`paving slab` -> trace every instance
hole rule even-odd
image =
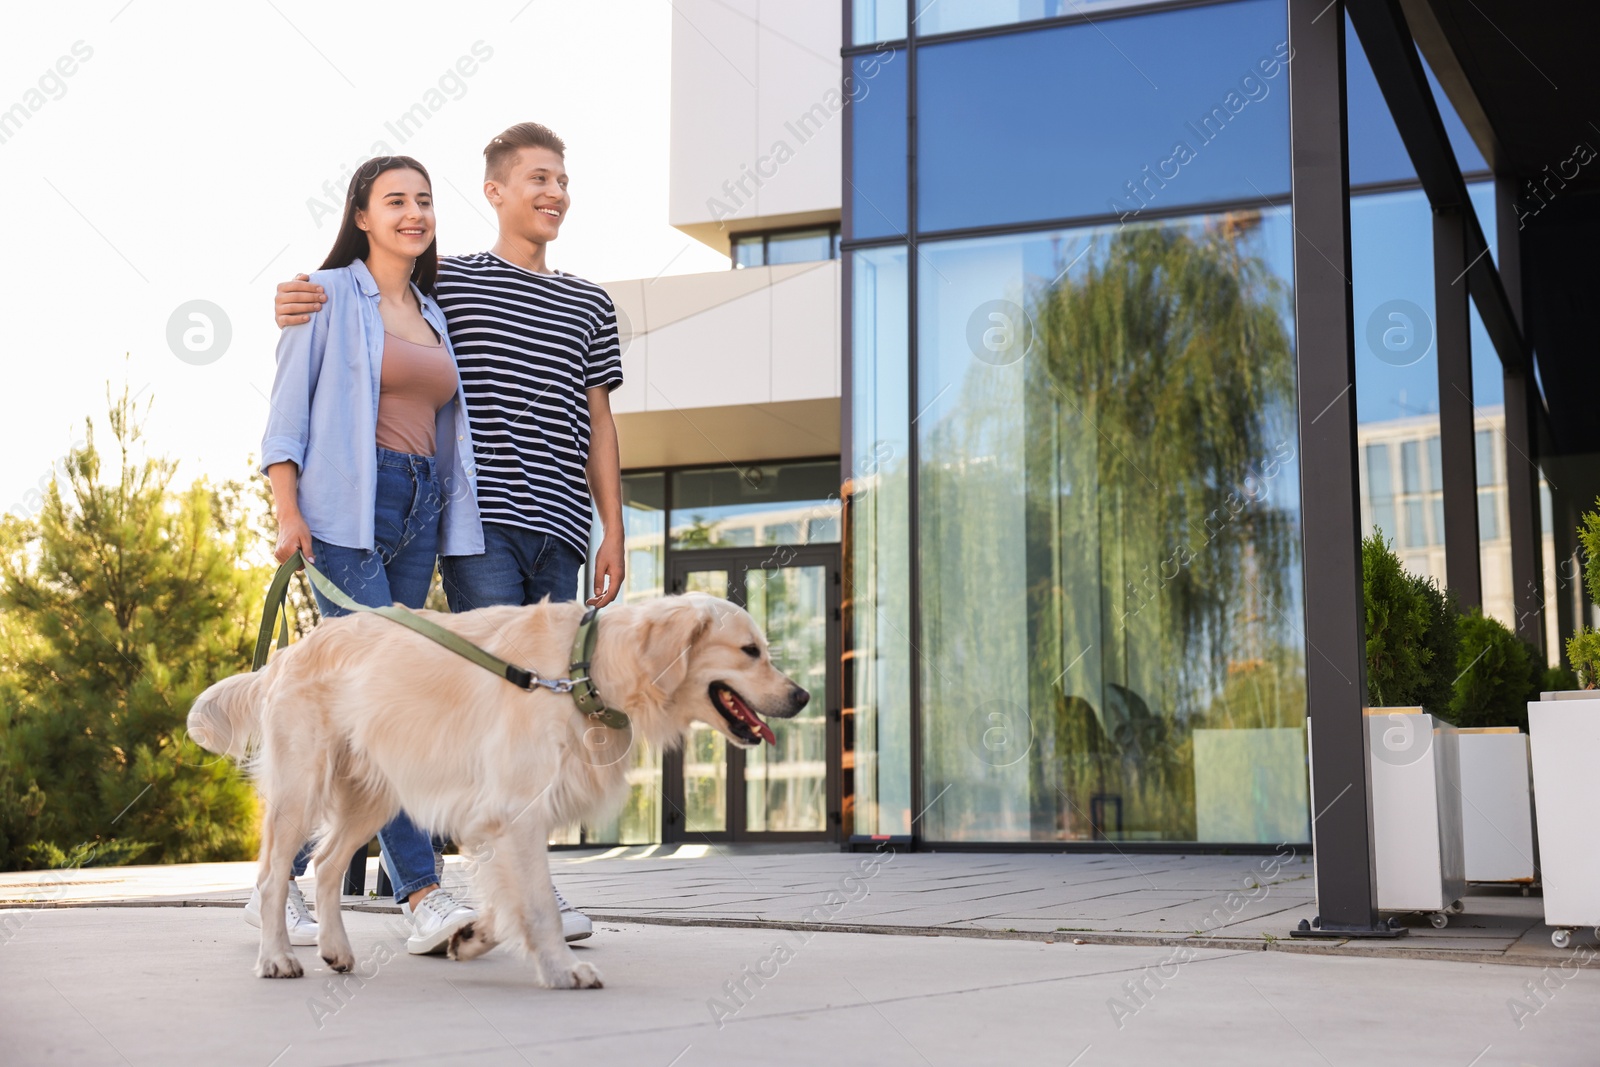
[[[1593,1065],[1600,1040],[1600,973],[1586,968],[1545,983],[1537,1002],[1523,984],[1536,973],[1493,965],[1207,949],[1181,944],[1129,947],[947,937],[906,937],[602,923],[579,954],[602,970],[607,988],[581,992],[540,990],[526,964],[502,949],[469,964],[397,953],[391,915],[353,912],[348,920],[359,976],[332,976],[309,948],[297,950],[309,973],[295,982],[254,979],[255,936],[232,907],[33,909],[0,950],[0,1030],[4,1063],[136,1067],[176,1064],[310,1065],[559,1064],[693,1066],[703,1064],[958,1065],[987,1064],[1154,1065],[1357,1064],[1491,1067]]]
[[[1119,945],[1182,941],[1310,952],[1476,960],[1541,967],[1558,965],[1594,948],[1592,931],[1580,931],[1566,951],[1551,946],[1539,897],[1499,888],[1477,888],[1444,930],[1435,930],[1419,916],[1399,916],[1410,934],[1391,943],[1289,942],[1290,930],[1317,914],[1309,862],[1297,855],[895,853],[842,853],[827,847],[696,845],[558,851],[551,855],[555,879],[570,900],[598,919],[680,925],[824,929],[899,934],[930,932],[977,937],[1048,938],[1058,934]],[[0,908],[31,906],[197,904],[243,906],[256,873],[254,863],[115,868],[0,874]],[[447,856],[443,879],[451,888],[467,891],[465,864]],[[355,906],[378,914],[397,910],[390,900],[346,898]],[[376,859],[369,861],[368,884],[376,884]],[[301,882],[315,900],[315,882]],[[0,935],[10,919],[0,910]]]

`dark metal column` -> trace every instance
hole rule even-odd
[[[1542,517],[1538,491],[1539,475],[1534,431],[1536,393],[1529,369],[1519,350],[1517,358],[1503,361],[1504,427],[1503,447],[1511,550],[1511,571],[1515,632],[1519,638],[1546,653],[1542,551]],[[1522,322],[1520,255],[1521,224],[1516,211],[1517,182],[1513,177],[1501,176],[1496,178],[1497,265],[1510,309],[1520,329]]]
[[[1376,907],[1365,716],[1364,625],[1360,557],[1346,107],[1342,0],[1288,0],[1296,345],[1305,593],[1307,691],[1311,738],[1313,832],[1320,930],[1294,931],[1301,935],[1381,936],[1391,932],[1379,923]]]
[[[1433,214],[1436,339],[1438,374],[1444,523],[1446,558],[1446,584],[1463,610],[1482,606],[1475,466],[1473,389],[1465,221],[1461,211],[1436,210]]]
[[[909,579],[910,709],[909,737],[911,766],[910,791],[912,818],[907,830],[913,849],[922,835],[915,823],[927,812],[924,799],[923,720],[923,666],[920,640],[922,632],[922,577],[919,476],[921,467],[920,450],[916,421],[920,413],[919,322],[920,265],[918,247],[919,222],[918,199],[918,18],[920,14],[918,0],[907,0],[907,59],[907,196],[906,209],[908,320],[908,391],[907,428]]]

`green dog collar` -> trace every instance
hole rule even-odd
[[[630,728],[629,716],[621,710],[607,706],[590,676],[591,662],[598,629],[597,622],[598,608],[590,608],[582,617],[574,640],[570,670],[571,695],[580,713],[608,728],[621,730]]]

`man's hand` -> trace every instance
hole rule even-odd
[[[625,574],[625,553],[621,537],[608,532],[603,538],[595,556],[592,570],[594,575],[594,596],[584,601],[587,605],[598,608],[603,607],[612,602],[621,592]]]
[[[308,274],[297,274],[295,279],[278,285],[274,306],[277,325],[281,328],[308,322],[312,314],[318,311],[327,299],[322,286],[310,283]]]
[[[622,532],[624,528],[619,449],[615,424],[610,408],[608,386],[598,386],[586,389],[591,423],[590,451],[586,463],[588,482],[604,533],[594,561],[594,596],[585,601],[591,606],[604,607],[619,595],[625,575],[625,552]]]

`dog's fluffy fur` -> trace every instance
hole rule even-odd
[[[451,939],[450,957],[470,960],[503,940],[532,957],[545,986],[598,987],[600,976],[566,947],[550,882],[546,844],[551,829],[604,815],[623,798],[628,748],[642,742],[664,751],[679,746],[694,721],[706,723],[743,748],[757,743],[760,730],[738,725],[741,711],[785,718],[798,713],[808,695],[772,665],[763,634],[748,614],[725,600],[694,594],[608,608],[599,621],[591,675],[607,703],[630,714],[632,735],[596,725],[579,713],[570,697],[543,690],[528,692],[379,615],[359,614],[323,621],[311,635],[277,654],[262,671],[226,678],[199,695],[188,716],[189,736],[210,750],[248,761],[264,803],[258,883],[263,933],[255,972],[262,977],[299,977],[303,969],[289,948],[284,908],[293,857],[304,840],[321,837],[315,855],[320,955],[336,972],[350,969],[355,960],[337,904],[337,888],[350,857],[402,808],[421,827],[450,836],[472,857],[480,918]],[[501,657],[551,678],[565,678],[582,605],[545,603],[526,607],[495,607],[457,614],[419,612]]]

